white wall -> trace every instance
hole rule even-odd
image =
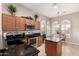
[[[0,4],[0,49],[3,48],[2,36],[2,23],[1,12],[2,12],[1,3]]]
[[[52,22],[56,20],[60,20],[61,21],[65,19],[67,19],[71,21],[71,39],[68,39],[65,41],[70,42],[76,44],[78,44],[79,46],[79,12],[78,12],[71,14],[58,17],[51,18],[53,19],[51,20]]]
[[[39,19],[38,20],[40,21],[41,25],[41,30],[46,32],[47,33],[48,33],[46,29],[47,29],[47,23],[48,21],[53,22],[54,20],[58,20],[60,17],[60,20],[67,19],[69,19],[72,23],[72,30],[71,28],[72,36],[71,34],[72,38],[66,41],[71,42],[78,44],[79,44],[79,12],[77,13],[75,13],[71,14],[58,17],[51,18],[53,19],[50,21],[49,18],[48,18],[44,16],[37,14],[39,15]],[[24,7],[19,4],[15,4],[17,8],[17,10],[16,15],[19,16],[32,16],[33,18],[34,14],[36,14],[38,13],[36,13],[29,9]],[[2,11],[3,13],[10,14],[7,10],[7,6],[10,4],[2,4]],[[42,25],[44,25],[43,29],[42,26]],[[51,27],[50,26],[50,28],[51,28]],[[51,33],[52,33],[52,32],[51,31]]]
[[[46,17],[35,12],[31,10],[30,9],[23,6],[18,3],[15,3],[17,4],[13,4],[15,5],[17,9],[16,16],[30,16],[34,17],[35,14],[38,14],[39,16],[38,20],[40,21],[42,27],[43,24],[44,26],[44,28],[42,29],[41,27],[41,30],[44,30],[46,31],[46,22],[49,18]],[[10,3],[3,3],[2,6],[2,12],[6,14],[11,14],[7,11],[9,10],[7,8],[9,4],[10,6]],[[45,21],[44,22],[44,23],[41,22]]]
[[[33,16],[34,14],[35,13],[30,10],[24,7],[19,4],[12,4],[15,5],[17,9],[16,14],[16,16]],[[2,6],[2,12],[6,14],[10,14],[8,11],[8,6],[11,4],[9,3],[3,3]]]
[[[38,14],[39,18],[38,17],[38,21],[40,21],[41,25],[40,23],[41,29],[40,27],[41,31],[45,31],[46,33],[46,22],[50,19],[46,17],[35,12],[31,10],[30,9],[23,6],[18,3],[15,3],[17,4],[13,4],[15,5],[17,9],[16,16],[30,16],[34,17],[35,14]],[[9,13],[7,8],[10,3],[3,3],[2,6],[2,13],[9,14],[11,13]],[[44,25],[43,29],[42,26],[42,25]]]

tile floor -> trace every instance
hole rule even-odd
[[[65,43],[62,45],[62,56],[79,56],[79,46],[78,45],[74,45]],[[40,51],[39,56],[46,56],[45,51],[45,44],[41,44],[43,45],[38,48]]]

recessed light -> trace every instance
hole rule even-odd
[[[53,8],[57,8],[57,6],[53,6]]]
[[[53,5],[53,8],[57,8],[57,4],[55,2]]]

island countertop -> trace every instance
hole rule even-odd
[[[62,40],[63,39],[64,39],[63,35],[62,37],[58,36],[48,36],[47,35],[46,40],[54,41],[52,42],[58,42]]]

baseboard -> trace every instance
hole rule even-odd
[[[70,42],[66,41],[66,43],[74,45],[79,45],[79,44],[72,42]]]

